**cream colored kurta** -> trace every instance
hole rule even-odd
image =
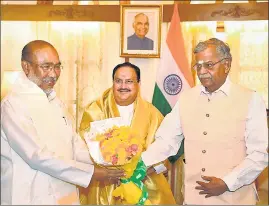
[[[176,154],[182,140],[185,136],[185,177],[184,181],[185,185],[185,204],[212,205],[223,204],[221,205],[251,204],[255,204],[256,200],[255,193],[254,181],[261,172],[268,165],[268,155],[266,150],[268,146],[268,131],[266,123],[266,112],[264,103],[256,93],[234,84],[227,80],[223,86],[217,91],[210,95],[206,93],[203,87],[199,86],[182,93],[177,104],[171,113],[167,115],[156,133],[156,141],[142,154],[142,158],[146,165],[150,165],[162,160],[172,155]],[[231,192],[226,192],[219,196],[205,199],[203,195],[199,195],[199,191],[194,189],[197,184],[197,180],[203,181],[200,175],[213,176],[223,179]]]
[[[53,93],[48,98],[42,90],[33,83],[22,73],[19,77],[9,95],[6,96],[1,103],[1,204],[7,204],[11,205],[15,204],[34,205],[48,204],[52,205],[65,204],[79,204],[78,193],[75,185],[87,187],[91,179],[93,169],[87,148],[83,141],[73,132],[72,127],[62,104]]]
[[[232,205],[239,204],[243,205],[256,203],[254,185],[246,186],[233,192],[226,192],[222,195],[205,199],[203,195],[201,195],[194,189],[197,185],[196,181],[203,181],[201,175],[218,177],[223,179],[228,174],[238,165],[243,161],[246,156],[246,143],[244,137],[244,133],[246,125],[246,120],[251,94],[251,92],[236,86],[232,85],[230,89],[231,91],[226,97],[221,93],[217,93],[214,98],[210,99],[204,95],[200,95],[200,88],[198,87],[182,95],[179,100],[181,102],[180,107],[180,114],[181,124],[185,140],[185,148],[184,146],[186,164],[184,166],[185,170],[184,172],[185,176],[184,180],[185,194],[184,202],[187,204],[215,204],[228,204]],[[195,121],[193,118],[195,115]],[[195,123],[195,129],[193,126]]]

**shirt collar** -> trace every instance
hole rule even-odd
[[[131,104],[126,106],[121,106],[117,104],[116,104],[118,108],[124,109],[129,110],[127,109],[132,109],[134,105],[134,103]]]
[[[230,92],[231,81],[230,80],[228,76],[226,79],[226,80],[222,86],[217,90],[212,93],[218,93],[219,91],[223,92],[226,96],[228,96]],[[207,92],[204,86],[202,84],[201,87],[201,93],[208,94],[209,94],[208,90]]]
[[[49,101],[52,101],[56,96],[56,94],[55,90],[52,90],[47,96]]]

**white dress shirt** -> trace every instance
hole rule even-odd
[[[268,133],[266,112],[266,108],[264,102],[257,92],[254,92],[250,102],[246,125],[245,138],[247,151],[246,149],[247,157],[227,175],[222,179],[227,185],[230,191],[234,191],[243,186],[252,183],[268,164],[268,155],[267,151],[268,147]],[[175,155],[180,147],[181,143],[184,138],[180,121],[179,108],[180,102],[177,102],[172,111],[164,119],[156,133],[155,138],[155,142],[149,146],[149,148],[142,154],[142,158],[145,164],[148,166],[155,164],[166,159],[170,156]],[[210,95],[201,84],[201,95],[206,95],[210,99],[214,98],[215,94],[220,92],[224,95],[229,95],[230,81],[228,78],[225,83],[216,91],[211,94]]]

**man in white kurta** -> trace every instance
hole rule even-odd
[[[227,77],[231,64],[231,57],[229,47],[221,41],[217,39],[211,39],[198,44],[194,52],[197,63],[194,67],[202,84],[186,91],[181,94],[177,103],[170,114],[165,117],[161,125],[156,133],[156,141],[142,154],[142,158],[146,165],[149,166],[158,162],[162,161],[168,157],[176,154],[184,137],[185,138],[184,147],[185,155],[184,174],[184,203],[194,205],[256,205],[256,190],[254,182],[258,176],[268,164],[268,155],[267,151],[268,143],[268,132],[266,118],[266,107],[261,97],[255,92],[232,83]]]
[[[11,205],[15,204],[32,205],[60,205],[79,204],[79,199],[78,192],[75,185],[79,185],[83,187],[87,187],[92,179],[100,180],[110,178],[119,178],[122,174],[109,173],[106,169],[95,169],[90,160],[88,149],[85,144],[81,139],[73,130],[65,108],[61,101],[56,96],[53,87],[59,76],[61,67],[57,53],[53,46],[46,42],[40,40],[31,42],[23,49],[22,60],[22,67],[24,71],[19,76],[8,95],[1,101],[1,204]]]

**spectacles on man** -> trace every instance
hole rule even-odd
[[[216,62],[208,61],[209,62],[198,61],[198,63],[196,63],[193,67],[194,70],[197,71],[198,71],[203,67],[206,69],[211,71],[212,69],[213,71],[214,66],[219,63],[226,59],[227,59],[229,58],[224,58]]]
[[[27,61],[28,62],[31,64],[37,65],[40,69],[41,68],[44,72],[48,72],[52,71],[52,69],[57,72],[63,69],[63,67],[59,62],[58,64],[48,63],[38,64],[33,62]]]
[[[128,85],[132,85],[138,82],[138,81],[130,79],[128,79],[124,81],[125,84]],[[114,83],[118,85],[122,85],[123,83],[123,80],[121,79],[114,79]]]

